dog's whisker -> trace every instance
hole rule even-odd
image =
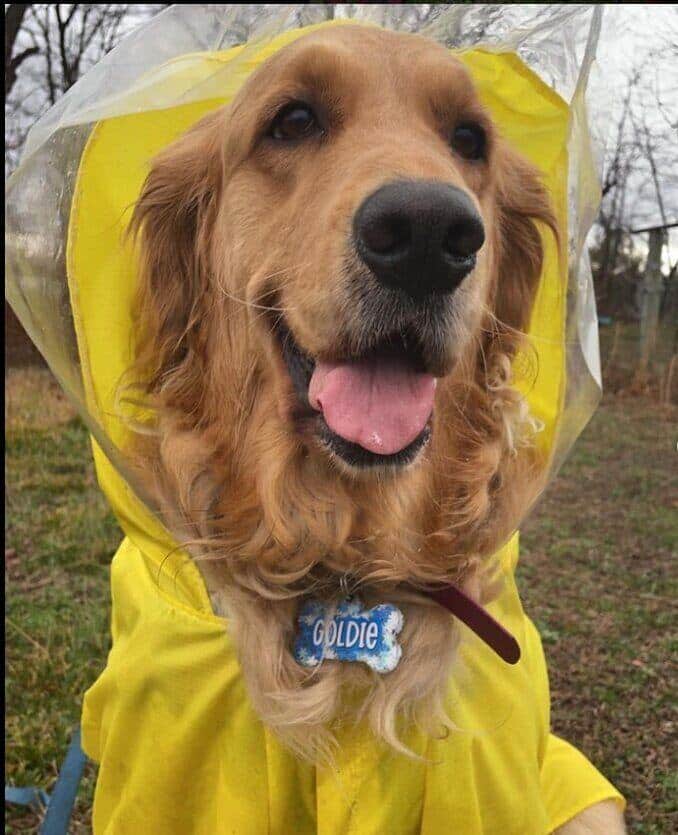
[[[231,300],[246,307],[267,312],[278,312],[282,313],[287,312],[292,308],[285,308],[277,306],[264,305],[245,299],[240,298],[235,295],[224,288],[221,284],[217,283],[217,287],[220,293]]]
[[[221,281],[217,280],[216,284],[220,292],[226,297],[249,308],[262,311],[262,313],[278,313],[283,314],[294,310],[296,306],[284,306],[263,304],[259,302],[241,298],[236,295],[225,288]],[[276,291],[280,291],[289,283],[293,280],[295,274],[299,273],[311,266],[311,262],[304,262],[278,269],[268,273],[265,273],[257,279],[257,284],[266,284],[275,278],[289,273],[289,279],[276,282]]]

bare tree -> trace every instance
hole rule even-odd
[[[667,230],[663,227],[657,227],[649,230],[649,250],[642,284],[639,287],[640,313],[639,355],[635,372],[634,387],[640,391],[646,387],[650,370],[652,356],[656,348],[662,295],[664,290],[664,284],[661,269],[661,261],[667,235]]]
[[[612,152],[607,159],[603,174],[602,189],[602,203],[598,222],[602,235],[602,243],[596,278],[597,301],[599,305],[606,303],[612,287],[616,267],[624,235],[624,222],[627,205],[627,186],[631,169],[638,156],[638,149],[628,136],[629,114],[632,96],[640,80],[640,69],[634,69],[629,75],[621,109],[617,118],[612,146]]]
[[[7,4],[5,11],[5,96],[9,93],[15,82],[19,68],[25,60],[38,52],[38,46],[28,46],[15,53],[15,46],[26,12],[30,9],[30,4]]]
[[[17,166],[26,135],[33,123],[94,64],[115,45],[125,30],[157,13],[165,4],[134,5],[102,4],[10,4],[5,6],[5,170],[6,176]],[[38,361],[39,356],[10,308],[5,303],[5,348],[6,362],[11,364]]]
[[[111,4],[41,4],[32,6],[26,20],[25,31],[43,59],[43,70],[50,104],[52,104],[77,81],[86,65],[94,63],[117,43],[121,23],[128,11],[127,5]]]
[[[5,162],[6,174],[15,167],[27,133],[33,123],[76,82],[78,78],[114,47],[126,30],[151,17],[168,4],[9,4],[5,10],[6,37],[5,42],[5,89],[6,143]]]
[[[596,277],[597,301],[603,306],[614,305],[615,277],[620,256],[630,248],[629,236],[633,228],[667,225],[678,218],[678,146],[675,140],[678,118],[673,95],[670,103],[663,100],[667,92],[666,85],[660,90],[657,84],[658,75],[665,79],[670,73],[678,80],[670,65],[672,60],[678,61],[678,56],[663,45],[651,51],[628,74],[605,163],[602,185],[603,200],[598,225],[601,242]]]

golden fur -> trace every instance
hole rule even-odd
[[[584,810],[556,830],[554,835],[623,835],[626,831],[623,815],[618,805],[613,800],[604,800]]]
[[[168,523],[198,560],[217,610],[227,616],[252,701],[262,718],[297,751],[312,758],[329,754],[332,722],[347,712],[365,717],[377,735],[399,749],[398,723],[416,718],[435,734],[448,723],[441,705],[452,666],[457,635],[448,613],[415,593],[416,585],[453,580],[484,601],[496,592],[490,557],[509,535],[540,488],[543,466],[531,442],[536,426],[511,383],[512,360],[521,347],[543,261],[538,221],[557,231],[549,201],[535,170],[503,142],[480,104],[467,71],[447,51],[422,38],[347,25],[307,36],[276,54],[252,75],[230,106],[209,115],[155,159],[134,213],[132,228],[140,246],[141,268],[136,318],[138,382],[159,416],[153,435],[140,442],[139,457]],[[475,271],[454,294],[440,366],[431,440],[417,461],[406,468],[357,473],[321,449],[299,407],[274,334],[276,319],[283,316],[298,343],[313,357],[334,357],[361,350],[365,332],[350,276],[362,274],[348,243],[351,217],[361,201],[381,184],[400,177],[442,180],[466,190],[484,218],[486,237]],[[341,576],[360,588],[368,603],[387,597],[404,608],[403,659],[395,671],[382,677],[359,665],[326,664],[311,673],[295,662],[290,650],[300,594],[338,590]],[[330,126],[326,142],[283,149],[266,140],[265,129],[282,101],[305,96],[323,108]],[[453,154],[444,133],[460,118],[483,124],[488,137],[488,161],[476,165]]]

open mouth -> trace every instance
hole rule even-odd
[[[284,361],[299,401],[306,409],[306,414],[313,417],[316,439],[332,454],[353,467],[402,466],[414,460],[430,438],[430,422],[437,379],[427,369],[421,344],[414,334],[407,332],[394,333],[358,356],[343,357],[336,360],[313,359],[300,348],[286,324],[280,320],[275,327]]]

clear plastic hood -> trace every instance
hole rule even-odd
[[[129,36],[81,79],[31,130],[21,164],[8,181],[6,191],[6,296],[24,326],[94,435],[98,476],[127,532],[135,529],[139,536],[165,538],[157,524],[159,510],[136,480],[128,460],[129,422],[120,413],[116,386],[130,363],[134,266],[122,240],[129,215],[119,216],[133,192],[109,199],[94,191],[86,173],[96,160],[97,144],[119,132],[112,172],[102,172],[102,190],[114,182],[113,174],[135,166],[140,170],[161,147],[140,138],[152,135],[155,114],[164,137],[172,113],[185,128],[209,111],[230,101],[253,70],[284,44],[333,17],[424,35],[462,54],[475,76],[482,98],[495,96],[487,63],[473,56],[517,54],[516,74],[524,65],[541,81],[547,106],[566,111],[563,152],[556,160],[562,171],[564,220],[567,225],[567,274],[562,328],[554,330],[552,290],[543,289],[529,330],[537,355],[558,341],[558,379],[531,382],[525,393],[551,437],[553,474],[595,408],[601,391],[596,312],[585,239],[599,207],[599,188],[588,124],[585,94],[600,28],[602,8],[576,5],[299,5],[179,5],[169,8]],[[106,283],[98,308],[88,299],[89,284]],[[508,124],[506,131],[520,152],[524,136]],[[117,223],[115,233],[98,240],[92,230],[108,228]]]

